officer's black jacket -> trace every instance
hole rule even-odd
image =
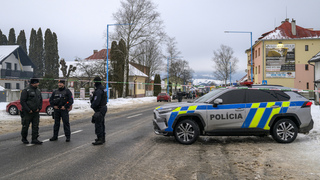
[[[51,106],[59,106],[60,109],[63,105],[67,110],[73,103],[73,99],[72,94],[70,90],[64,87],[65,88],[60,88],[56,90],[52,93],[52,95],[49,100]],[[57,104],[55,104],[55,98],[56,94],[64,94],[63,91],[65,91],[66,97],[60,97],[59,99],[59,103]]]
[[[20,103],[22,107],[22,110],[25,111],[29,112],[31,109],[34,113],[38,108],[39,110],[39,112],[42,108],[42,98],[41,93],[39,89],[34,87],[31,84],[30,86],[26,88],[21,92]]]
[[[100,110],[101,107],[105,106],[107,102],[106,101],[106,94],[104,90],[104,88],[101,84],[99,85],[98,85],[93,93],[93,95],[91,99],[91,107],[95,112]]]

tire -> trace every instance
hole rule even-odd
[[[188,145],[192,144],[196,141],[199,136],[199,128],[198,124],[191,120],[186,119],[181,121],[175,126],[174,131],[175,140],[182,144]]]
[[[46,111],[47,115],[51,116],[54,111],[53,107],[49,106],[46,108]]]
[[[281,119],[275,123],[272,129],[272,136],[274,140],[280,143],[289,143],[293,142],[296,138],[298,133],[298,128],[294,122],[292,120],[288,119]]]
[[[17,115],[18,113],[18,108],[15,106],[13,105],[9,107],[8,111],[10,115]]]

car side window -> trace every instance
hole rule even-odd
[[[247,97],[247,102],[249,103],[264,102],[268,102],[279,101],[276,94],[275,95],[274,91],[268,90],[260,90],[251,89],[246,92]]]
[[[245,90],[243,89],[233,89],[235,90],[227,91],[227,92],[223,94],[218,97],[219,98],[223,100],[223,103],[221,104],[232,104],[245,103]],[[212,103],[213,105],[213,102]]]
[[[286,92],[280,91],[274,91],[279,101],[289,101],[290,100],[290,96],[285,93]]]

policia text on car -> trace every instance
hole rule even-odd
[[[38,89],[39,81],[38,79],[34,78],[33,77],[30,81],[30,85],[21,92],[20,102],[22,107],[22,111],[20,112],[21,116],[22,129],[21,132],[22,138],[22,142],[25,144],[29,144],[29,141],[27,140],[28,130],[31,122],[32,124],[32,139],[31,143],[34,144],[42,144],[42,142],[38,140],[39,134],[39,111],[41,110],[42,106],[42,98],[40,90]]]
[[[59,88],[53,92],[52,96],[51,96],[49,101],[51,106],[54,107],[54,111],[53,115],[55,122],[54,121],[53,133],[53,137],[49,139],[51,140],[49,141],[56,141],[58,138],[60,123],[61,118],[62,118],[64,131],[66,138],[66,142],[69,142],[70,140],[71,133],[69,119],[69,111],[71,110],[73,102],[73,99],[71,91],[65,87],[65,81],[63,80],[59,80],[58,85]]]

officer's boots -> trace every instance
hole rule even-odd
[[[102,145],[105,141],[103,137],[99,137],[96,141],[91,144],[95,145]]]
[[[102,139],[103,143],[105,143],[105,136],[103,136]],[[97,141],[100,139],[98,138],[96,139],[94,140]]]

